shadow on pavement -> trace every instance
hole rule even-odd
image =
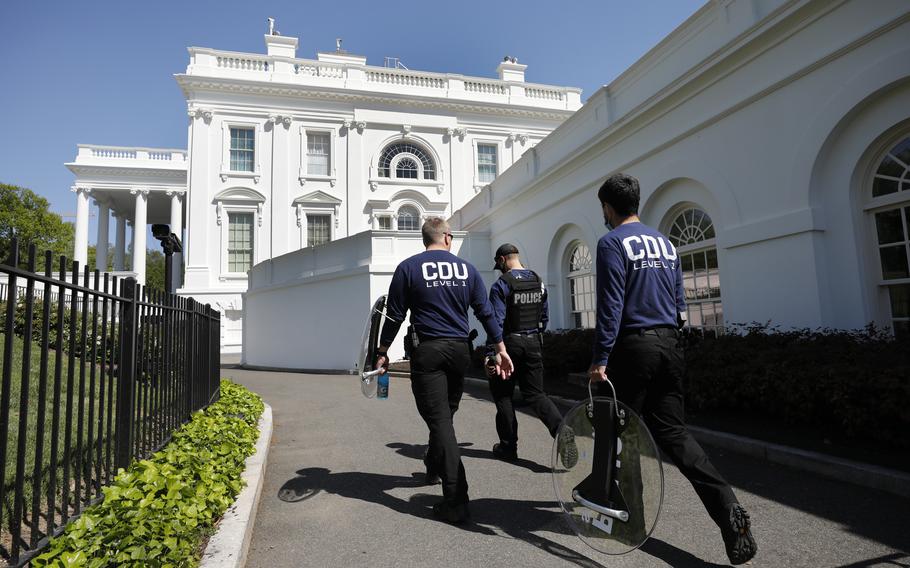
[[[690,553],[659,539],[652,536],[639,548],[639,550],[661,560],[674,568],[722,568],[728,566],[727,564],[719,564],[706,562]]]
[[[428,446],[419,444],[408,444],[400,442],[393,442],[385,445],[391,449],[395,449],[398,454],[410,458],[422,460]],[[500,461],[490,450],[475,449],[470,447],[474,444],[470,442],[459,443],[462,456],[467,457]],[[527,469],[535,473],[548,473],[552,470],[550,468],[527,459],[520,458],[512,462],[504,462]]]

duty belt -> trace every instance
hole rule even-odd
[[[512,332],[504,335],[511,336],[520,337],[534,335],[538,334],[538,330],[527,330],[525,331]]]
[[[621,338],[632,335],[644,336],[647,335],[662,337],[678,337],[678,331],[675,327],[667,325],[668,326],[657,326],[645,328],[636,328],[624,330],[619,333],[619,337]]]

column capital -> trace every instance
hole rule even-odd
[[[202,118],[207,122],[211,120],[214,114],[211,109],[196,107],[189,107],[187,112],[188,116],[192,119],[198,118]]]
[[[284,125],[287,130],[289,128],[292,121],[292,117],[278,114],[274,114],[268,116],[268,122],[276,125],[280,123]]]
[[[131,188],[129,191],[131,195],[136,195],[141,194],[145,196],[149,195],[149,189],[145,188]]]
[[[92,189],[88,187],[84,186],[77,186],[75,185],[71,187],[70,191],[78,194],[83,193],[87,196],[92,196]]]

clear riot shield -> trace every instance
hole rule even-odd
[[[374,303],[367,318],[361,341],[361,350],[354,369],[359,378],[363,395],[368,398],[376,397],[379,372],[373,369],[373,356],[379,342],[382,323],[386,316],[386,305],[387,295],[382,295]]]
[[[556,496],[571,527],[581,540],[597,551],[612,555],[628,553],[642,545],[654,530],[659,516],[663,497],[663,472],[659,451],[649,431],[639,416],[623,403],[607,397],[592,397],[572,408],[565,416],[554,443],[552,457],[552,474]],[[569,441],[566,427],[571,428],[578,453],[577,463],[567,468],[559,456],[562,445]]]

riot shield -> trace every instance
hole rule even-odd
[[[374,303],[367,318],[361,341],[361,349],[354,370],[360,381],[363,395],[368,398],[376,397],[378,377],[380,373],[372,368],[374,354],[379,342],[382,323],[385,318],[387,295],[382,295]]]
[[[628,553],[642,545],[655,528],[661,508],[663,495],[663,473],[659,451],[650,433],[639,416],[623,403],[607,397],[592,397],[575,406],[565,415],[554,443],[552,455],[552,474],[556,495],[570,526],[583,542],[599,552],[612,555]],[[560,457],[564,445],[571,442],[574,437],[578,457],[577,462],[565,464]]]

